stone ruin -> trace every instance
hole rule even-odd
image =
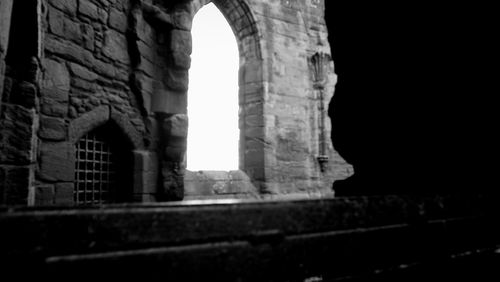
[[[153,202],[189,199],[238,198],[312,198],[333,196],[332,183],[351,176],[353,169],[333,148],[331,140],[331,122],[327,112],[337,81],[325,21],[323,0],[122,0],[1,0],[0,8],[0,205],[78,205],[114,202]],[[190,32],[193,18],[199,9],[211,2],[215,4],[228,21],[237,40],[240,57],[239,84],[239,170],[227,172],[208,171],[190,172],[185,169],[186,138],[188,131],[187,97],[192,40]]]

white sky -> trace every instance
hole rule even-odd
[[[236,39],[227,21],[215,5],[211,3],[202,8],[195,16],[192,29],[193,43],[192,62],[189,74],[188,108],[189,124],[187,155],[187,169],[192,171],[203,170],[238,170],[239,131],[238,126],[238,80],[239,54]]]

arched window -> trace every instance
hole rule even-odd
[[[189,126],[187,154],[187,170],[238,170],[239,140],[238,117],[238,79],[239,55],[236,39],[228,23],[222,14],[214,4],[210,3],[202,8],[195,16],[192,29],[193,42],[192,63],[189,74],[190,80],[188,96],[188,104]]]
[[[75,145],[76,158],[75,171],[75,178],[74,201],[76,205],[91,205],[123,202],[131,199],[132,193],[132,169],[131,150],[120,140],[120,135],[110,125],[105,125],[90,132],[79,140]]]

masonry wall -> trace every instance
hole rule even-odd
[[[352,167],[345,162],[332,147],[330,140],[330,121],[325,112],[334,92],[336,79],[324,17],[324,1],[307,0],[299,1],[283,1],[250,1],[262,37],[261,42],[264,66],[262,77],[264,89],[263,97],[263,129],[265,181],[264,190],[272,194],[305,192],[310,193],[329,193],[332,181],[346,178],[352,174]],[[326,168],[322,171],[320,157],[327,157]],[[313,60],[314,54],[322,56],[319,62]]]
[[[127,201],[152,201],[181,200],[185,195],[185,156],[188,127],[187,96],[192,39],[190,31],[193,17],[202,6],[210,2],[202,0],[180,1],[31,0],[23,7],[11,1],[1,2],[2,24],[0,39],[0,51],[2,100],[0,176],[2,203],[27,205],[73,204],[75,173],[75,146],[80,138],[102,126],[109,126],[118,132],[115,139],[126,145],[126,154],[132,155],[133,187]],[[333,195],[331,184],[352,174],[352,168],[334,150],[330,141],[330,122],[326,114],[327,106],[333,94],[336,81],[324,19],[324,1],[264,1],[248,0],[230,1],[216,0],[215,4],[225,16],[234,31],[240,50],[239,100],[240,104],[240,171],[235,173],[248,181],[227,193],[226,198],[246,194],[256,198],[282,196],[318,197]],[[198,196],[218,197],[212,188],[202,191]],[[197,186],[189,188],[191,195],[197,196]]]

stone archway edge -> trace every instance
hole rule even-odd
[[[100,106],[91,111],[84,114],[70,123],[68,131],[69,141],[71,143],[75,143],[84,135],[94,129],[110,121],[114,122],[128,139],[128,140],[133,146],[134,150],[143,148],[144,146],[141,135],[129,121],[127,116],[115,111],[114,112],[110,106]]]

